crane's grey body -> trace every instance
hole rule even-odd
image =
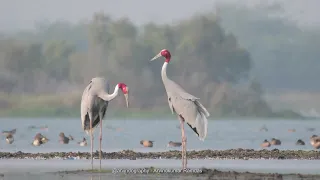
[[[92,113],[92,128],[94,128],[99,124],[100,120],[104,118],[108,105],[108,101],[104,101],[101,97],[100,99],[99,94],[102,90],[103,91],[109,94],[110,88],[110,86],[107,80],[101,77],[96,77],[91,80],[89,84],[85,89],[82,96],[81,107],[81,113],[82,127],[84,131],[88,134],[90,133],[90,126],[89,111],[93,112]]]
[[[101,152],[102,130],[102,120],[104,117],[108,106],[108,102],[101,98],[101,93],[108,94],[110,89],[109,84],[107,80],[101,77],[96,77],[91,80],[89,84],[85,89],[82,96],[81,107],[81,115],[82,127],[84,131],[88,134],[90,134],[91,144],[91,158],[92,170],[93,168],[93,132],[95,127],[99,124],[100,124],[100,150],[99,154],[100,160],[100,170],[101,168]],[[90,122],[92,122],[92,127],[90,127]]]
[[[167,77],[164,68],[162,71],[162,78],[168,98],[168,103],[172,113],[175,113],[183,118],[190,128],[196,133],[200,140],[204,140],[207,134],[207,119],[210,115],[204,106],[200,103],[198,98],[188,93],[179,85]]]
[[[167,93],[169,106],[173,114],[176,113],[180,121],[180,125],[182,141],[182,167],[183,169],[187,168],[187,160],[186,145],[187,139],[185,135],[184,122],[186,122],[191,129],[197,134],[198,138],[202,141],[206,138],[207,132],[207,126],[208,122],[207,119],[210,115],[206,109],[200,102],[198,98],[188,93],[179,85],[167,77],[166,70],[171,58],[171,55],[169,51],[164,49],[154,57],[150,60],[152,61],[162,56],[166,58],[165,62],[162,67],[161,74],[162,79],[165,89]]]
[[[100,149],[99,147],[100,171],[101,169],[101,163],[102,155],[101,151],[102,137],[102,125],[109,102],[115,98],[118,94],[118,90],[121,89],[124,95],[126,102],[127,108],[129,103],[128,99],[128,95],[129,91],[127,86],[123,83],[119,83],[116,85],[113,93],[109,94],[110,87],[108,82],[105,78],[101,77],[96,77],[91,80],[89,84],[85,89],[82,96],[81,105],[81,117],[82,127],[85,132],[90,135],[91,147],[91,158],[92,170],[93,168],[93,132],[95,127],[100,123],[100,135],[99,141]]]

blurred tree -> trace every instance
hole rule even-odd
[[[63,40],[54,40],[56,41],[51,41],[46,44],[44,48],[44,54],[46,61],[44,69],[48,74],[51,77],[59,81],[66,80],[69,76],[69,63],[68,59],[71,54],[75,49],[74,45],[72,45],[67,42]]]
[[[303,36],[301,32],[290,23],[286,23],[281,19],[267,19],[267,12],[261,8],[257,11],[231,7],[221,7],[218,15],[211,13],[192,16],[173,25],[169,24],[160,25],[151,23],[138,27],[127,18],[113,19],[102,12],[95,13],[90,21],[73,24],[66,22],[41,22],[36,25],[37,32],[21,32],[9,39],[0,39],[0,70],[3,75],[0,79],[0,83],[5,84],[0,86],[0,91],[11,92],[57,92],[68,89],[80,92],[93,76],[104,76],[110,79],[112,87],[119,82],[126,82],[130,88],[130,97],[136,109],[168,109],[166,97],[161,79],[160,72],[163,61],[159,60],[151,63],[148,61],[162,49],[169,49],[172,54],[172,60],[168,69],[168,76],[180,84],[189,92],[202,99],[206,107],[216,114],[224,115],[228,114],[268,116],[272,113],[271,109],[262,97],[263,93],[261,82],[257,80],[268,75],[283,77],[290,75],[301,82],[305,78],[311,79],[316,77],[315,71],[318,67],[316,59],[318,55],[317,46],[320,42],[319,33],[311,32]],[[260,77],[252,81],[247,78],[253,73],[257,74],[257,69],[261,72]],[[115,107],[124,105],[122,99],[117,97]],[[269,7],[273,12],[280,11],[275,7]],[[301,58],[310,63],[308,64],[301,63]],[[229,23],[229,28],[222,27]],[[313,69],[309,73],[308,68]],[[226,11],[233,15],[231,17]],[[251,50],[250,54],[247,49]]]

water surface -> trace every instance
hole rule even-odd
[[[320,121],[314,120],[257,120],[232,119],[228,120],[210,120],[208,124],[208,135],[204,142],[198,140],[194,132],[186,125],[185,127],[188,140],[187,146],[188,150],[193,150],[214,149],[219,150],[235,148],[247,148],[259,150],[261,142],[265,139],[277,138],[282,141],[282,145],[270,147],[270,149],[276,148],[283,150],[287,149],[302,150],[311,150],[313,149],[309,142],[309,137],[314,134],[317,134],[317,129],[313,132],[307,131],[307,128],[314,127],[320,127]],[[17,132],[15,136],[15,142],[10,145],[6,144],[4,135],[1,137],[0,146],[0,150],[13,152],[17,151],[32,152],[74,151],[89,151],[91,146],[83,147],[78,146],[76,142],[80,141],[83,137],[87,138],[90,145],[90,137],[82,131],[80,119],[49,119],[45,118],[31,119],[22,119],[0,118],[1,130],[9,130],[17,127]],[[102,150],[108,152],[128,149],[145,152],[152,151],[164,151],[176,149],[180,151],[180,148],[167,148],[166,146],[169,141],[181,141],[181,132],[178,128],[180,122],[176,119],[168,120],[134,120],[130,119],[116,120],[105,119],[103,126],[103,146]],[[46,144],[39,147],[35,147],[31,145],[32,139],[37,132],[41,132],[51,140]],[[67,135],[71,134],[76,140],[67,145],[58,144],[58,133],[63,132]],[[143,139],[155,141],[153,148],[143,148],[138,142]],[[98,141],[99,129],[97,128],[95,132],[94,146],[97,151],[98,148]],[[298,146],[294,144],[299,138],[306,142],[306,146]],[[35,126],[48,126],[47,130],[27,128],[32,125]],[[268,128],[268,132],[258,130],[264,125]],[[288,129],[296,129],[296,132],[288,132]]]
[[[265,173],[290,173],[313,174],[319,174],[320,165],[318,161],[314,160],[188,160],[188,168],[198,169],[201,168],[213,168],[224,171],[236,171],[243,172],[247,171]],[[9,160],[0,160],[0,173],[5,173],[9,174],[16,173],[42,173],[46,172],[69,171],[84,169],[91,169],[91,160],[23,160],[11,159]],[[151,167],[151,166],[159,168],[181,168],[181,160],[163,159],[164,160],[153,159],[142,159],[140,160],[102,160],[102,169],[125,168],[140,168]],[[99,160],[94,160],[95,169],[99,167]]]

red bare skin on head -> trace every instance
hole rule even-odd
[[[169,62],[171,58],[171,53],[166,49],[162,49],[164,50],[161,50],[160,54],[161,52],[161,56],[162,56],[166,59],[165,62],[169,63]]]
[[[127,85],[123,83],[118,83],[118,87],[121,89],[124,94],[127,94],[128,93],[127,89]]]

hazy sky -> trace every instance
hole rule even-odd
[[[116,0],[33,0],[29,1],[17,0],[11,0],[9,1],[2,1],[0,8],[0,31],[27,29],[32,28],[35,20],[36,21],[47,19],[51,21],[62,19],[73,22],[76,22],[82,19],[87,19],[91,17],[93,13],[101,10],[115,17],[127,16],[136,23],[143,23],[149,21],[156,21],[160,23],[167,22],[187,17],[196,12],[204,12],[202,11],[213,9],[215,2],[220,0],[203,0],[199,1],[191,0]],[[320,7],[320,0],[222,0],[225,2],[235,2],[254,6],[263,2],[264,4],[273,2],[275,1],[284,3],[284,8],[288,17],[297,20],[300,24],[307,25],[319,26],[320,21],[317,15],[320,15],[320,11],[318,11],[318,7]]]

